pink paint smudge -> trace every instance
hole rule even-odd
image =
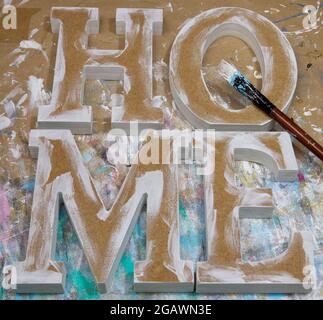
[[[2,187],[0,185],[0,224],[4,223],[4,222],[8,221],[10,213],[10,208],[9,203],[7,198],[6,193]]]
[[[304,183],[305,182],[305,178],[302,172],[300,170],[298,173],[298,179],[300,183]]]

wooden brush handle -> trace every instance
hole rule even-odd
[[[287,130],[299,141],[318,157],[322,160],[323,160],[323,149],[321,145],[312,138],[311,138],[309,134],[307,133],[290,118],[277,108],[276,107],[271,110],[270,114],[272,118],[276,120],[283,128]]]
[[[240,93],[248,98],[258,107],[264,112],[279,123],[282,127],[288,131],[299,141],[312,152],[323,161],[323,149],[321,145],[312,138],[302,129],[290,118],[281,111],[266,97],[247,79],[239,72],[235,72],[233,76],[233,80],[230,78],[229,84],[236,89]]]

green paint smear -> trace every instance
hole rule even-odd
[[[127,274],[132,274],[134,270],[134,264],[132,259],[130,255],[124,255],[121,260],[121,265],[124,269]]]
[[[203,236],[200,234],[191,234],[190,236],[183,239],[184,240],[184,244],[181,245],[185,245],[186,243],[186,246],[188,249],[193,246],[193,247],[201,245],[201,244],[203,241]]]
[[[75,288],[77,292],[77,299],[89,300],[92,299],[97,299],[101,298],[97,291],[96,286],[93,280],[91,280],[83,275],[79,270],[74,270],[70,272],[69,276],[73,285]]]
[[[184,204],[181,198],[179,198],[179,210],[180,216],[184,218],[184,219],[188,219],[188,216],[184,206]]]

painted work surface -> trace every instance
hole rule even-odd
[[[317,287],[307,296],[284,295],[221,295],[183,294],[136,294],[133,289],[133,277],[134,261],[145,259],[145,212],[142,213],[116,274],[112,290],[104,295],[98,294],[89,268],[71,224],[63,207],[60,212],[56,260],[64,262],[67,269],[67,281],[65,293],[61,295],[15,295],[0,288],[0,299],[171,299],[272,299],[323,298],[323,188],[321,163],[296,146],[296,153],[300,169],[298,181],[293,183],[274,183],[271,173],[255,163],[236,162],[236,182],[251,187],[272,187],[276,206],[273,220],[242,220],[241,231],[243,259],[253,261],[272,257],[285,250],[292,230],[310,230],[316,239],[315,266],[318,280]],[[34,183],[35,163],[31,158],[27,147],[29,130],[35,127],[38,106],[46,104],[50,99],[53,70],[55,60],[57,36],[50,31],[49,15],[51,6],[94,6],[92,1],[25,1],[4,1],[16,5],[18,9],[18,30],[10,34],[0,27],[0,270],[7,265],[24,258],[27,241]],[[238,6],[255,10],[270,19],[285,33],[295,52],[298,64],[299,78],[295,97],[288,113],[314,137],[322,142],[323,61],[322,12],[321,4],[314,1],[297,2],[293,1],[191,1],[120,1],[96,1],[94,5],[100,9],[100,34],[89,38],[89,47],[104,49],[117,49],[124,46],[124,38],[115,36],[115,8],[120,7],[164,8],[164,33],[154,39],[154,94],[166,97],[162,106],[165,117],[165,128],[188,128],[173,106],[168,81],[169,50],[176,35],[185,21],[207,9],[223,6]],[[125,166],[115,165],[111,151],[111,143],[107,143],[106,134],[110,128],[110,94],[122,91],[122,85],[117,81],[86,81],[84,101],[93,106],[94,118],[94,134],[90,136],[75,136],[86,166],[95,180],[107,209],[111,206],[128,170]],[[197,261],[205,260],[205,233],[202,180],[196,173],[194,166],[183,166],[180,170],[180,236],[182,258]],[[204,59],[203,73],[212,93],[212,71],[220,59],[225,58],[236,64],[256,85],[261,85],[260,69],[252,51],[240,40],[230,37],[225,37],[216,41],[208,50]],[[303,5],[313,5],[317,7],[317,27],[310,30],[304,29]]]

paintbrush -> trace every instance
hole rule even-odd
[[[232,65],[223,59],[217,68],[219,75],[225,79],[231,87],[235,88],[240,93],[250,100],[259,108],[268,115],[275,120],[294,137],[299,141],[321,160],[323,160],[323,149],[321,145],[311,137],[290,118],[281,111],[272,103],[244,76]]]

